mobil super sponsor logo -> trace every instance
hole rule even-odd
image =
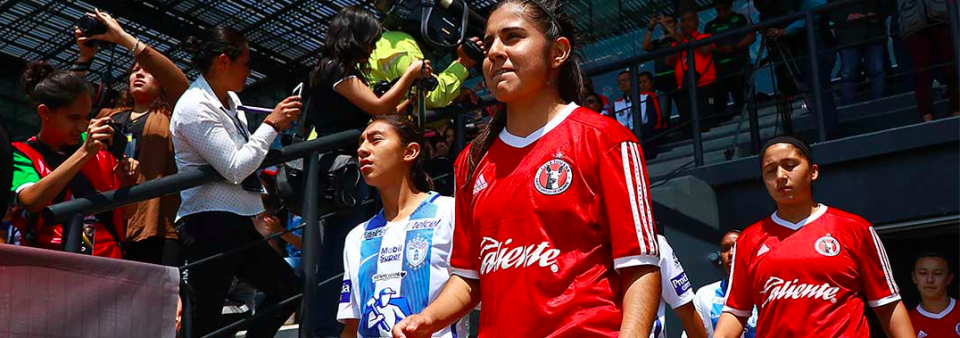
[[[382,263],[394,261],[398,260],[402,258],[403,250],[403,246],[398,245],[396,246],[389,246],[381,248],[379,255],[379,262]]]
[[[674,277],[670,279],[672,285],[677,295],[681,295],[691,289],[692,287],[687,276],[685,272],[681,272],[681,273]]]

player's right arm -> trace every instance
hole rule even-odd
[[[714,332],[713,338],[737,338],[742,336],[746,322],[752,314],[753,302],[751,298],[751,278],[748,267],[748,260],[752,253],[751,246],[747,242],[750,237],[743,233],[738,239],[733,249],[733,262],[731,269],[726,302]]]
[[[479,280],[466,278],[456,275],[451,275],[438,297],[420,313],[407,317],[393,327],[392,333],[394,338],[408,338],[431,337],[432,333],[450,325],[466,315],[480,303]]]
[[[358,327],[359,325],[359,321],[355,319],[350,319],[344,320],[342,322],[344,326],[342,331],[339,338],[357,338]]]
[[[456,189],[454,194],[455,202],[455,215],[453,237],[449,258],[449,270],[451,274],[437,298],[420,313],[405,318],[393,327],[392,333],[395,338],[431,337],[431,333],[438,331],[465,316],[480,303],[480,274],[479,247],[474,235],[470,204],[471,195],[469,190],[472,182],[467,174],[466,164],[468,160],[470,147],[466,147],[459,156],[455,164]]]
[[[360,258],[359,248],[361,239],[362,227],[358,226],[349,233],[345,241],[345,246],[343,256],[344,270],[340,301],[338,306],[337,319],[345,325],[339,337],[346,338],[356,338],[358,335],[359,320],[361,316],[360,309],[359,298],[357,294],[359,287],[355,282],[360,280],[357,277],[359,268]]]
[[[718,321],[717,326],[714,332],[713,338],[739,338],[743,333],[747,318],[738,317],[728,312],[723,312]]]

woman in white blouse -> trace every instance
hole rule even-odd
[[[262,186],[254,173],[263,161],[274,138],[300,116],[301,103],[296,95],[282,101],[253,133],[249,132],[245,116],[236,109],[241,105],[236,93],[242,91],[250,71],[249,64],[250,54],[246,38],[241,34],[224,26],[206,30],[201,38],[189,38],[182,47],[193,55],[193,62],[201,74],[177,102],[170,124],[178,170],[211,166],[225,179],[181,192],[182,204],[178,212],[176,225],[187,264],[221,252],[226,252],[262,238],[253,225],[252,218],[264,210],[261,200]],[[299,284],[293,271],[280,256],[265,244],[190,269],[184,273],[184,281],[193,302],[193,326],[195,336],[203,336],[220,328],[221,308],[234,276],[247,280],[266,295],[260,306],[261,310],[299,293]],[[296,309],[296,303],[291,303],[280,310],[253,321],[247,335],[253,337],[273,337],[284,322]]]

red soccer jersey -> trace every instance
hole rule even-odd
[[[615,121],[571,104],[543,128],[524,138],[501,133],[478,165],[472,179],[467,183],[467,159],[469,148],[462,153],[456,164],[457,187],[466,187],[456,193],[456,222],[450,259],[451,273],[480,281],[482,307],[479,332],[482,337],[615,337],[621,326],[622,280],[616,269],[641,265],[658,265],[658,248],[641,149],[633,135]]]
[[[919,306],[909,312],[909,316],[915,330],[918,338],[953,338],[960,337],[960,307],[956,307],[956,300],[951,298],[948,307],[939,313],[931,313],[924,310]]]
[[[758,307],[757,337],[869,337],[869,329],[864,313],[864,296],[872,307],[885,305],[899,300],[900,296],[883,245],[871,225],[861,217],[821,205],[814,214],[796,224],[781,219],[775,214],[749,227],[740,235],[735,246],[734,260],[725,311],[740,317],[749,317],[754,306]]]
[[[699,77],[697,84],[698,87],[704,86],[714,82],[716,79],[716,67],[715,67],[712,53],[702,53],[699,49],[695,49],[694,56],[695,60],[696,72]],[[687,52],[683,51],[677,59],[674,70],[678,88],[683,88],[683,84],[686,77],[687,63]],[[692,40],[700,40],[708,38],[713,34],[706,33],[694,32]],[[688,43],[691,39],[686,39],[680,43]],[[676,41],[671,44],[673,48],[678,45]]]

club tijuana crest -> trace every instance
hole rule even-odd
[[[572,172],[570,164],[562,159],[563,154],[559,151],[553,159],[540,166],[534,179],[534,184],[538,192],[547,195],[556,195],[564,192],[570,187],[572,180]]]
[[[818,239],[815,243],[814,247],[816,251],[822,255],[829,257],[837,256],[839,253],[841,248],[839,242],[833,237],[829,233],[824,236]]]

